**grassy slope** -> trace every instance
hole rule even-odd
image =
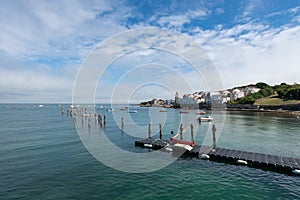
[[[299,104],[300,102],[300,100],[284,100],[280,98],[279,99],[276,95],[272,95],[272,96],[256,100],[254,104],[255,105],[277,105],[294,104]]]

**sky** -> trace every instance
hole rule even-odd
[[[152,27],[174,31],[190,38],[204,50],[214,64],[222,80],[223,86],[220,90],[262,81],[272,85],[284,82],[292,84],[299,81],[300,29],[300,0],[218,0],[214,1],[186,0],[146,1],[140,0],[103,0],[99,1],[87,0],[78,1],[74,0],[60,1],[26,0],[0,1],[0,103],[27,103],[31,102],[50,103],[71,102],[74,82],[80,69],[93,50],[103,42],[123,32]],[[180,97],[186,92],[179,81],[174,80],[174,71],[181,77],[190,82],[193,91],[206,90],[204,80],[200,80],[195,76],[190,64],[183,59],[175,55],[155,49],[145,49],[125,55],[112,63],[106,71],[103,77],[99,77],[99,85],[96,91],[96,102],[109,102],[112,90],[118,86],[122,92],[117,97],[120,102],[128,101],[126,94],[131,93],[131,100],[147,100],[151,98],[172,98],[177,87]],[[135,79],[143,80],[147,75],[153,77],[154,84],[144,83],[132,91],[130,84]],[[151,74],[149,70],[152,65],[157,71],[170,73]],[[161,79],[173,86],[171,91],[167,85],[157,84]],[[128,77],[122,78],[130,72]]]

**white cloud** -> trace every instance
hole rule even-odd
[[[215,30],[205,31],[201,31],[196,35],[194,37],[199,43],[208,53],[216,65],[223,79],[224,85],[228,88],[249,83],[255,83],[259,81],[266,81],[270,84],[276,84],[287,81],[291,83],[297,82],[299,70],[299,61],[298,56],[300,53],[298,46],[300,45],[300,26],[293,27],[285,26],[277,28],[271,28],[265,25],[251,23],[247,23],[243,25],[238,25],[230,29],[224,29],[220,31]]]
[[[192,10],[182,14],[176,14],[167,16],[159,17],[158,19],[154,17],[150,20],[155,21],[160,25],[163,26],[167,26],[171,28],[182,28],[183,25],[187,23],[189,23],[193,20],[195,20],[204,19],[208,14],[209,16],[209,11],[203,8],[203,9]]]

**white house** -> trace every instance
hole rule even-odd
[[[256,93],[256,92],[260,91],[260,89],[255,87],[246,87],[244,90],[245,96],[246,96],[252,93]]]
[[[233,99],[233,100],[237,100],[237,99],[245,97],[245,92],[243,90],[235,89],[232,91]]]

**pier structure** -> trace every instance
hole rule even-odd
[[[148,137],[136,140],[134,143],[136,147],[145,148],[156,150],[161,150],[175,153],[178,150],[184,154],[193,157],[201,159],[205,159],[210,161],[221,162],[231,164],[240,165],[244,165],[249,167],[293,175],[300,175],[300,159],[298,158],[285,157],[279,156],[246,151],[229,149],[225,148],[221,148],[217,147],[216,140],[216,128],[214,123],[212,127],[213,141],[212,146],[207,146],[199,145],[195,144],[194,139],[194,128],[193,124],[190,124],[191,132],[191,142],[185,141],[184,145],[193,144],[188,148],[182,150],[181,146],[173,143],[169,140],[163,139],[162,125],[159,123],[159,138],[152,137],[152,125],[153,124],[149,123],[148,128]],[[76,116],[81,116],[82,122],[84,125],[84,119],[87,118],[88,127],[91,127],[93,115],[95,118],[95,124],[96,120],[101,127],[106,124],[107,117],[104,113],[103,119],[100,114],[94,113],[87,113],[87,108],[72,109],[74,108],[67,108],[67,116],[73,117],[74,122],[76,123]],[[182,123],[180,126],[180,133],[175,135],[180,136],[180,140],[184,141],[183,140],[183,135],[184,129]],[[121,119],[121,129],[123,133],[124,129],[124,116]],[[63,115],[64,110],[62,110]]]

